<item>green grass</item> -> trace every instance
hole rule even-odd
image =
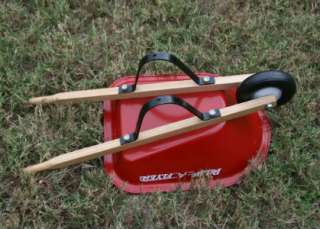
[[[201,0],[105,1],[49,1],[1,1],[0,6],[0,221],[0,228],[210,228],[320,228],[320,20],[320,4],[318,0],[291,1],[287,0],[243,1],[230,0],[222,1]],[[26,100],[32,96],[51,94],[62,91],[102,87],[122,75],[135,73],[138,58],[152,50],[167,51],[174,53],[198,71],[216,72],[225,75],[253,72],[271,69],[280,69],[293,73],[298,85],[298,93],[290,104],[269,113],[273,123],[273,140],[268,161],[244,179],[240,185],[225,189],[195,188],[189,192],[162,193],[140,196],[126,194],[113,187],[108,177],[103,174],[99,160],[68,168],[27,177],[20,172],[23,167],[65,152],[102,142],[102,128],[100,124],[101,104],[78,104],[74,105],[33,107],[25,105]],[[163,71],[178,71],[165,64],[152,66]]]

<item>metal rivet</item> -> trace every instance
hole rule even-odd
[[[128,85],[127,84],[123,84],[121,87],[122,90],[127,90],[128,89]]]
[[[211,116],[217,115],[215,114],[217,113],[215,109],[210,109],[208,113],[209,113],[210,117]]]
[[[130,140],[130,136],[131,135],[127,134],[123,136],[123,139],[127,141]]]
[[[211,78],[208,76],[206,76],[203,78],[204,82],[209,82]]]

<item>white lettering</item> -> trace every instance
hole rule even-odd
[[[177,179],[181,179],[188,176],[191,176],[192,178],[197,177],[204,176],[202,175],[209,176],[218,176],[222,170],[222,168],[217,168],[219,169],[215,169],[201,170],[196,172],[190,171],[192,172],[183,172],[158,174],[156,174],[141,176],[139,178],[140,182],[150,182],[166,180]]]

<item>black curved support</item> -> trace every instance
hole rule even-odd
[[[201,78],[199,77],[185,64],[182,61],[172,54],[164,52],[153,52],[146,55],[140,60],[134,84],[130,85],[125,85],[125,87],[119,87],[119,94],[122,93],[129,93],[135,91],[138,80],[142,69],[145,64],[155,61],[166,61],[171,63],[178,67],[181,70],[192,79],[195,83],[199,85],[214,84],[215,82],[214,77],[207,77]]]
[[[191,105],[182,99],[178,97],[174,96],[159,96],[155,98],[144,104],[140,112],[136,126],[135,132],[122,136],[120,140],[121,145],[132,142],[138,139],[141,127],[144,117],[148,111],[155,107],[160,105],[171,104],[178,105],[184,108],[197,117],[201,120],[206,121],[220,116],[220,113],[219,109],[213,109],[208,112],[201,112]]]

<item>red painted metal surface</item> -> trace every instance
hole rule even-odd
[[[113,184],[122,190],[132,193],[142,193],[160,191],[173,191],[177,189],[188,190],[191,184],[191,179],[203,174],[209,175],[209,186],[213,187],[217,185],[229,186],[238,182],[243,174],[249,170],[253,159],[259,163],[266,159],[271,139],[271,132],[269,122],[264,112],[260,111],[246,116],[163,140],[104,157],[104,170],[112,179]],[[152,98],[133,99],[116,101],[105,101],[103,106],[104,118],[104,140],[108,141],[134,131],[137,119],[142,105]],[[204,113],[212,108],[221,108],[236,103],[235,96],[235,89],[224,91],[194,93],[177,95]],[[141,130],[145,130],[187,118],[193,115],[179,106],[171,105],[163,105],[153,109],[146,114]],[[145,76],[138,80],[140,84],[189,79],[180,75],[163,75],[161,76]],[[129,76],[121,78],[115,81],[111,86],[119,86],[125,83],[133,83],[134,78]],[[217,76],[213,74],[199,73],[200,76]]]

